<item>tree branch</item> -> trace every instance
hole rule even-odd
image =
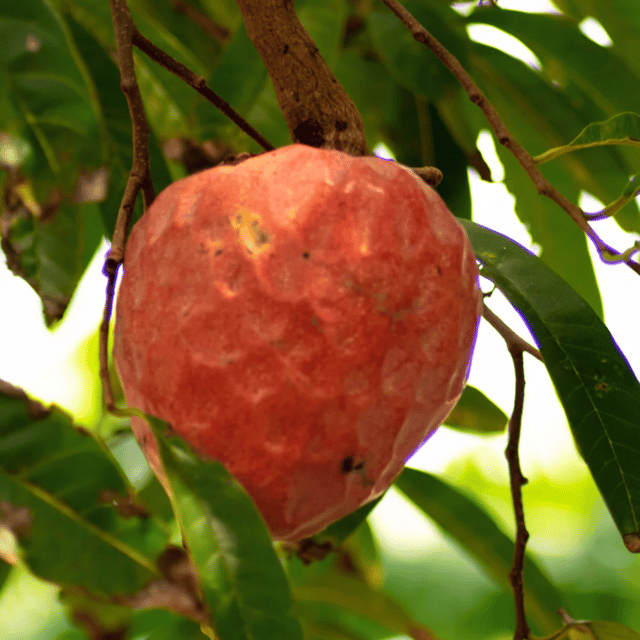
[[[293,141],[317,147],[338,149],[353,155],[364,155],[368,153],[362,117],[353,103],[324,61],[313,41],[304,29],[297,16],[291,0],[236,0],[243,15],[246,31],[264,62],[272,81],[280,109],[287,123]]]
[[[542,362],[544,361],[540,351],[527,342],[517,334],[509,327],[490,309],[485,304],[483,307],[483,316],[500,335],[505,341],[510,352],[513,350],[518,350],[529,353]]]
[[[132,35],[133,44],[152,59],[188,84],[230,119],[243,131],[258,143],[264,149],[268,151],[276,148],[224,100],[206,85],[206,79],[197,74],[155,45],[139,32],[135,26]]]
[[[511,493],[516,523],[516,533],[513,564],[509,577],[514,595],[516,622],[516,627],[513,635],[514,640],[525,640],[528,636],[530,631],[526,618],[524,603],[524,583],[523,576],[526,544],[529,538],[525,523],[521,487],[528,481],[523,475],[520,467],[518,451],[524,400],[525,379],[524,375],[523,352],[519,347],[509,346],[509,350],[513,360],[515,375],[515,389],[514,408],[508,425],[509,435],[508,443],[505,453],[509,468]]]
[[[513,564],[509,576],[514,596],[516,623],[513,640],[525,640],[529,633],[524,604],[524,583],[523,576],[526,546],[529,536],[525,523],[521,487],[528,482],[521,472],[518,452],[524,403],[525,378],[523,355],[526,351],[544,363],[541,353],[517,334],[484,304],[483,316],[498,332],[502,337],[512,358],[515,372],[515,389],[514,406],[508,427],[509,436],[505,454],[508,464],[510,480],[510,487],[516,525],[516,531]]]
[[[135,28],[127,5],[126,0],[110,0],[110,4],[117,48],[117,57],[121,75],[121,88],[127,100],[132,124],[133,144],[133,162],[120,206],[112,239],[112,245],[107,255],[103,271],[107,277],[106,300],[100,330],[100,378],[102,382],[104,400],[108,410],[114,409],[114,401],[108,369],[108,350],[109,328],[118,269],[123,260],[126,237],[138,192],[142,190],[144,209],[149,207],[155,196],[149,165],[149,127],[136,77],[132,49],[132,41]]]
[[[415,40],[427,46],[450,71],[466,91],[471,101],[481,109],[499,142],[511,152],[532,180],[539,194],[548,197],[561,207],[591,240],[605,262],[623,262],[640,275],[640,264],[632,260],[631,256],[620,252],[606,244],[590,226],[582,209],[570,201],[551,185],[539,170],[530,154],[520,146],[507,129],[496,110],[455,57],[435,38],[396,0],[382,0],[387,7],[406,25]]]

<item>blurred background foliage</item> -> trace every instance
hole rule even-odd
[[[2,246],[8,266],[39,294],[49,327],[59,331],[74,292],[103,238],[110,238],[131,162],[131,127],[114,54],[114,38],[108,3],[96,0],[0,0],[0,187],[2,191]],[[465,457],[448,467],[440,506],[458,504],[439,516],[423,505],[412,521],[424,526],[425,542],[405,546],[384,536],[384,528],[366,522],[343,543],[342,551],[306,567],[294,556],[284,561],[309,639],[419,637],[420,624],[432,627],[439,638],[511,638],[513,607],[500,553],[513,528],[510,496],[505,479]],[[533,14],[501,8],[501,3],[408,0],[403,4],[456,56],[494,105],[517,140],[534,156],[569,143],[588,125],[626,112],[640,113],[640,57],[640,8],[635,0],[555,0],[556,13]],[[469,170],[488,181],[493,174],[476,143],[487,122],[448,72],[381,3],[370,0],[296,0],[298,14],[322,54],[363,115],[369,147],[383,145],[399,161],[409,166],[435,165],[445,174],[439,192],[459,218],[472,218]],[[565,475],[532,474],[525,496],[526,513],[539,574],[531,581],[541,612],[531,620],[535,634],[550,634],[552,601],[578,618],[612,620],[640,630],[640,565],[623,547],[590,476],[576,456]],[[129,0],[136,27],[155,44],[207,79],[207,83],[277,147],[291,142],[268,76],[245,30],[234,0]],[[22,414],[24,400],[0,399],[0,433],[20,413],[27,444],[20,450],[20,463],[54,447],[69,469],[72,454],[90,465],[101,460],[94,482],[120,491],[130,481],[153,518],[140,527],[77,497],[94,526],[154,558],[167,540],[179,541],[180,535],[169,506],[130,435],[127,423],[103,412],[97,377],[97,333],[79,347],[86,396],[74,420],[91,432],[91,447],[74,432],[66,439],[47,439],[43,425]],[[198,624],[162,610],[137,612],[81,599],[75,591],[38,579],[30,572],[66,585],[50,558],[59,548],[29,550],[40,566],[0,563],[0,636],[7,640],[105,638],[205,638]],[[151,130],[151,165],[156,192],[184,175],[216,164],[228,153],[261,149],[179,79],[136,50],[136,69]],[[561,210],[537,193],[512,156],[499,147],[506,188],[515,198],[515,209],[544,262],[582,296],[601,318],[604,306],[585,237]],[[640,169],[638,150],[627,144],[568,153],[540,167],[547,178],[573,202],[586,190],[606,205],[617,200]],[[504,416],[493,403],[470,397],[471,425],[460,412],[451,425],[469,431],[485,431],[484,439],[503,439]],[[492,33],[510,34],[527,48],[528,63],[471,37],[481,26],[488,42]],[[633,200],[614,217],[631,246],[640,231],[639,208]],[[87,572],[106,572],[88,579],[110,593],[112,573],[104,558]],[[146,578],[144,563],[122,560],[131,587]],[[611,41],[598,44],[583,33],[586,20],[597,21]],[[45,465],[51,475],[37,481],[61,495],[70,487],[57,487],[50,455]],[[56,412],[48,421],[70,429],[70,418]],[[401,499],[394,488],[380,505]],[[101,532],[92,553],[100,554]],[[5,557],[12,540],[2,540]],[[632,122],[624,135],[633,140]],[[502,230],[498,213],[493,228]],[[58,535],[70,535],[63,524]]]

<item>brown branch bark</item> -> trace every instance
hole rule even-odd
[[[159,48],[140,33],[134,25],[132,37],[133,43],[137,47],[152,59],[188,84],[210,102],[267,151],[273,150],[274,146],[251,125],[228,103],[215,93],[211,88],[206,85],[206,79],[192,71],[187,67]]]
[[[509,436],[505,454],[508,464],[510,480],[510,488],[516,524],[516,531],[513,562],[509,577],[514,596],[516,623],[513,640],[525,640],[530,633],[526,618],[524,598],[524,580],[523,576],[525,559],[526,544],[529,538],[529,534],[526,528],[521,488],[528,481],[522,473],[519,460],[519,444],[524,403],[525,380],[524,373],[524,352],[529,353],[544,363],[541,353],[517,334],[485,305],[483,309],[483,316],[498,332],[504,340],[513,361],[515,376],[515,389],[514,406],[508,427]]]
[[[414,18],[397,0],[382,0],[387,7],[402,21],[411,33],[414,39],[428,47],[450,71],[466,91],[470,100],[480,108],[496,136],[497,140],[511,152],[532,180],[539,194],[548,197],[561,207],[592,241],[605,262],[619,261],[624,263],[640,275],[640,264],[632,260],[631,256],[625,255],[606,244],[590,226],[582,209],[573,203],[552,186],[538,169],[532,157],[513,137],[504,124],[496,110],[455,57]]]
[[[505,341],[510,352],[513,350],[520,350],[529,353],[542,362],[545,362],[539,350],[534,347],[517,334],[501,319],[490,309],[484,304],[483,311],[483,316],[500,335]]]
[[[110,4],[117,48],[117,58],[121,76],[121,88],[127,100],[132,124],[133,144],[133,162],[120,206],[112,239],[112,246],[107,255],[103,271],[107,277],[106,300],[100,330],[99,356],[100,360],[100,376],[105,404],[109,410],[115,408],[108,368],[108,350],[109,328],[118,269],[123,259],[127,232],[138,193],[142,191],[144,208],[149,207],[155,196],[149,165],[149,127],[136,77],[132,49],[132,41],[135,27],[125,0],[110,0]]]
[[[509,423],[509,436],[508,443],[505,453],[509,466],[510,486],[516,524],[516,533],[513,563],[509,576],[514,596],[516,624],[513,640],[525,640],[528,636],[530,631],[526,618],[524,599],[524,581],[523,577],[526,545],[529,537],[525,522],[521,488],[527,481],[521,471],[518,452],[524,400],[525,379],[524,375],[523,352],[519,347],[509,347],[513,361],[516,381],[515,389],[514,408]]]
[[[291,0],[236,0],[243,16],[248,35],[262,58],[272,80],[280,109],[287,123],[293,141],[317,147],[338,149],[354,155],[364,155],[368,153],[362,118],[354,104],[325,63],[313,41],[304,29],[296,14]]]

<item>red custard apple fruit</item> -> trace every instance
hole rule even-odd
[[[216,167],[177,181],[162,192],[130,233],[117,305],[115,360],[129,406],[164,419],[202,455],[221,461],[253,497],[276,540],[297,540],[315,533],[382,493],[401,470],[408,457],[434,432],[457,402],[465,383],[482,305],[475,257],[465,232],[437,194],[404,166],[374,157],[352,157],[344,153],[296,144],[251,158],[238,165]],[[161,477],[154,441],[145,422],[134,417],[131,425],[155,472]]]

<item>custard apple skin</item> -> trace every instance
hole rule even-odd
[[[128,405],[163,419],[202,455],[221,461],[253,497],[275,539],[293,541],[312,535],[384,492],[412,453],[436,430],[456,403],[465,384],[482,306],[475,257],[465,232],[434,191],[402,165],[374,157],[359,157],[297,144],[248,159],[237,166],[220,166],[177,181],[163,191],[133,228],[128,241],[117,302],[114,357]],[[154,440],[145,422],[133,417],[131,426],[157,476],[164,482]]]

